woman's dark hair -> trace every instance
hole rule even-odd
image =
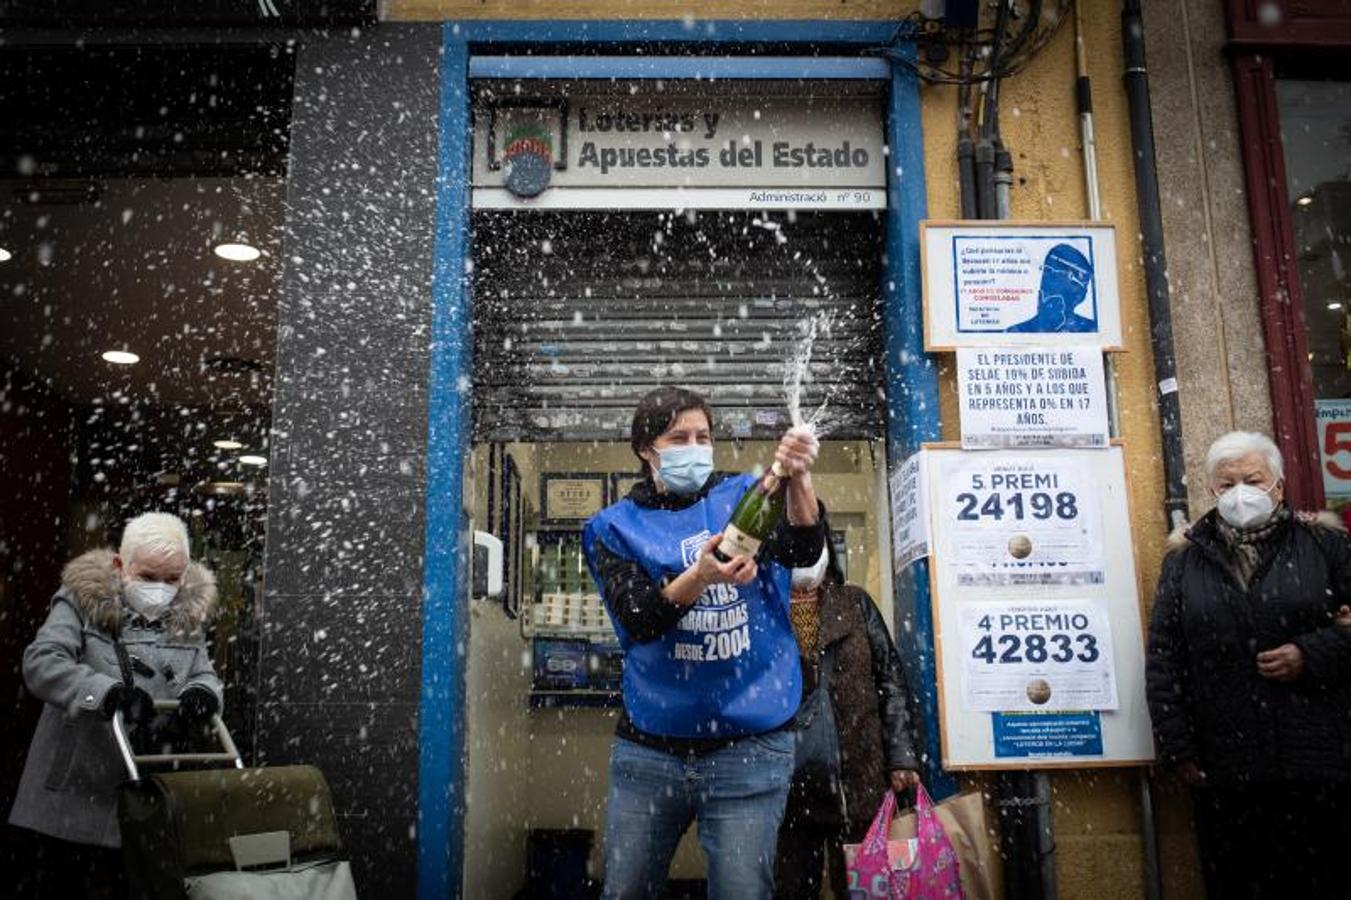
[[[689,410],[701,410],[707,418],[711,429],[714,423],[713,411],[704,397],[694,392],[675,386],[665,385],[651,391],[640,400],[634,414],[631,431],[631,446],[635,456],[639,456],[644,473],[648,468],[648,464],[638,453],[646,449],[671,426],[680,414]]]

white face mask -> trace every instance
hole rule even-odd
[[[1275,482],[1265,490],[1249,484],[1237,484],[1227,489],[1217,497],[1217,509],[1220,516],[1234,528],[1245,529],[1256,527],[1266,522],[1273,513],[1275,506],[1271,493],[1275,486]]]
[[[824,580],[828,563],[828,552],[824,547],[820,557],[813,566],[804,568],[792,568],[791,573],[791,589],[801,591],[807,591],[818,587]]]
[[[124,584],[123,595],[130,608],[145,619],[154,621],[160,618],[168,609],[177,594],[178,585],[156,582],[129,581]]]

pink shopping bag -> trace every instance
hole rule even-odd
[[[893,792],[887,791],[862,844],[845,846],[850,900],[963,900],[956,853],[940,823],[925,788],[918,786],[916,803],[916,838],[911,847],[887,838],[896,803]]]

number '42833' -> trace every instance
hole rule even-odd
[[[1055,633],[1048,635],[1035,633],[1022,636],[1013,634],[983,635],[972,650],[971,656],[987,664],[1043,663],[1049,661],[1065,664],[1077,660],[1083,663],[1094,663],[1100,655],[1096,636],[1090,633],[1082,632],[1077,634]]]

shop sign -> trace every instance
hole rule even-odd
[[[1320,452],[1320,467],[1322,474],[1325,495],[1330,498],[1351,497],[1351,399],[1320,399],[1315,401],[1318,445]]]
[[[799,96],[640,91],[635,93],[596,91],[586,93],[537,97],[482,95],[475,107],[473,202],[476,208],[713,208],[877,209],[886,207],[886,174],[881,98],[875,95]]]
[[[1107,447],[1109,434],[1102,352],[1096,347],[961,348],[956,353],[962,445],[965,449],[982,449],[1026,447]]]
[[[925,222],[921,229],[926,347],[932,351],[962,347],[1083,345],[1115,349],[1121,346],[1121,335],[1114,226],[1094,223],[1050,224],[986,224]]]

